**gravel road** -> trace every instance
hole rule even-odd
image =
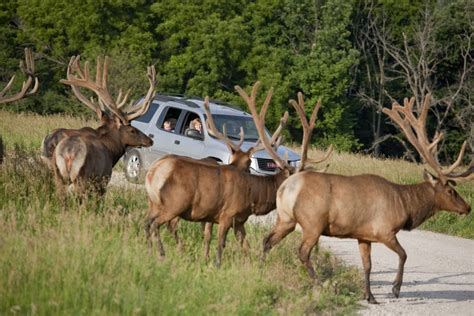
[[[474,241],[425,231],[416,230],[411,232],[401,231],[397,236],[408,257],[405,266],[404,279],[399,299],[395,299],[391,292],[392,283],[396,274],[398,263],[398,256],[383,245],[376,243],[372,245],[372,262],[371,285],[373,294],[380,304],[376,305],[369,305],[364,301],[360,303],[365,307],[358,312],[362,315],[474,315]],[[321,237],[320,245],[331,250],[331,252],[348,264],[356,266],[363,270],[356,240]],[[249,223],[272,225],[275,220],[275,211],[264,217],[251,216]],[[144,186],[128,184],[123,174],[113,173],[111,185],[121,185],[136,188]]]
[[[474,315],[474,240],[463,239],[425,231],[416,230],[411,232],[402,231],[398,233],[397,237],[407,253],[408,258],[405,265],[404,279],[399,300],[395,299],[391,292],[392,283],[396,274],[398,262],[398,256],[383,245],[379,244],[372,244],[372,269],[371,278],[372,292],[380,304],[376,305],[362,304],[368,308],[359,312],[363,315]],[[347,263],[362,268],[361,261],[356,240],[322,237],[320,241],[321,246],[328,248],[337,256]]]

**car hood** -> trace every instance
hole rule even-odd
[[[292,150],[287,147],[283,146],[279,146],[277,152],[278,156],[283,159],[284,159],[286,154],[287,152],[289,162],[290,161],[296,161],[301,159],[299,154],[298,154]],[[272,159],[272,158],[266,150],[262,150],[255,152],[252,156],[252,157],[257,158]],[[250,147],[254,146],[255,143],[251,142],[244,142],[241,147],[242,152],[243,151],[247,151]]]

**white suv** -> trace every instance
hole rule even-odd
[[[189,128],[191,122],[198,118],[201,122],[205,122],[206,116],[202,99],[163,95],[156,95],[146,114],[132,121],[132,125],[154,139],[153,146],[145,148],[134,148],[127,151],[124,156],[125,168],[125,173],[128,180],[134,182],[140,181],[152,162],[168,154],[174,154],[191,157],[196,159],[209,158],[215,159],[218,163],[228,164],[231,154],[223,141],[217,139],[209,134],[206,124],[202,124],[202,134]],[[210,101],[209,106],[216,126],[222,133],[222,125],[226,124],[227,135],[231,139],[239,140],[240,126],[244,129],[245,140],[240,148],[245,151],[255,144],[258,138],[258,134],[251,115],[243,111],[216,101]],[[276,170],[276,165],[267,152],[262,150],[254,153],[251,158],[250,172],[254,174],[274,174]],[[300,162],[300,155],[281,145],[278,149],[279,156],[283,158],[287,154],[289,164],[295,166]],[[165,130],[164,122],[171,125],[172,130]]]

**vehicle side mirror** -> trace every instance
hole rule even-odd
[[[193,139],[199,140],[203,140],[204,138],[202,134],[198,131],[194,129],[189,129],[185,131],[185,136],[189,137]]]

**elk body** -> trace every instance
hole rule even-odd
[[[275,208],[275,194],[280,184],[287,177],[282,173],[272,176],[265,177],[253,175],[239,170],[235,166],[223,165],[211,165],[202,162],[165,157],[152,165],[147,174],[145,184],[148,195],[149,205],[149,213],[146,227],[147,237],[151,245],[151,232],[156,229],[159,254],[164,257],[164,250],[161,242],[159,230],[161,225],[178,217],[191,221],[218,223],[218,248],[216,265],[220,265],[222,253],[225,244],[226,234],[232,225],[243,246],[245,241],[245,231],[244,224],[250,215],[264,215]]]
[[[101,113],[103,107],[110,113],[103,113],[103,125],[96,130],[86,128],[76,132],[63,132],[63,138],[57,143],[52,156],[52,166],[59,193],[65,191],[67,187],[71,190],[80,193],[94,191],[100,194],[105,193],[106,186],[110,179],[112,169],[120,157],[124,154],[127,147],[151,146],[153,142],[150,138],[129,124],[132,119],[145,114],[154,95],[155,73],[153,66],[148,69],[148,76],[150,87],[147,94],[142,103],[129,112],[121,110],[127,99],[127,94],[124,98],[120,92],[116,102],[110,95],[107,88],[107,57],[105,60],[102,73],[99,61],[97,65],[97,82],[90,81],[87,63],[84,70],[80,69],[79,57],[73,57],[68,67],[68,79],[61,82],[73,86],[73,91],[79,87],[87,88],[95,92],[98,98],[99,106],[94,107]],[[73,134],[69,137],[67,133]]]
[[[438,174],[438,179],[425,171],[425,182],[413,185],[398,185],[376,175],[345,176],[306,171],[291,176],[282,184],[277,195],[277,221],[275,226],[264,240],[264,255],[283,238],[295,229],[296,223],[301,226],[303,234],[298,256],[312,278],[316,276],[310,260],[311,249],[318,243],[320,235],[357,239],[365,274],[365,298],[371,303],[377,303],[370,289],[371,253],[371,243],[380,242],[399,255],[398,271],[391,291],[398,298],[402,282],[404,265],[408,255],[397,240],[396,234],[401,230],[410,230],[417,227],[440,210],[444,210],[461,214],[468,214],[471,208],[452,187],[453,181],[463,179],[447,176],[461,160],[465,145],[461,150],[458,161],[444,173],[433,156],[440,134],[431,144],[427,140],[424,126],[428,108],[428,98],[426,96],[422,113],[418,120],[412,113],[413,98],[410,102],[405,101],[405,108],[394,103],[393,110],[385,111],[400,125],[410,141],[423,157]],[[403,113],[403,120],[398,113]]]

